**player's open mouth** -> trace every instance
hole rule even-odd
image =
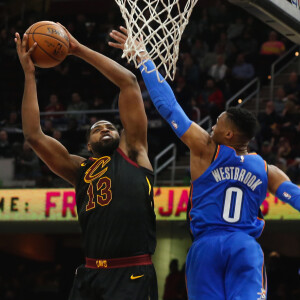
[[[102,140],[107,140],[112,138],[112,136],[107,134],[107,135],[102,136],[101,139]]]

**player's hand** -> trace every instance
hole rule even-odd
[[[110,31],[110,37],[116,41],[114,42],[108,42],[109,46],[123,50],[124,50],[126,41],[127,41],[128,33],[127,29],[122,26],[120,26],[120,31],[114,30],[113,29],[111,33]],[[138,52],[139,53],[135,53],[133,50],[130,54],[133,56],[136,54],[138,62],[140,62],[141,58],[146,59],[144,58],[148,58],[148,55],[145,47],[143,41],[142,36],[140,39],[135,41],[136,48]]]
[[[34,73],[35,71],[35,67],[32,60],[30,56],[32,52],[33,52],[37,45],[37,43],[34,43],[32,47],[27,51],[27,47],[28,35],[26,34],[23,35],[23,40],[21,40],[19,33],[15,33],[15,38],[14,40],[16,44],[17,53],[21,64],[25,74]]]
[[[127,29],[121,26],[120,27],[120,31],[114,30],[111,31],[109,35],[111,35],[109,36],[117,42],[108,42],[108,44],[112,47],[117,48],[123,50],[124,50],[124,46],[126,42],[128,36],[128,32]]]
[[[78,52],[81,45],[70,33],[63,25],[58,22],[56,23],[65,29],[63,30],[67,31],[66,32],[68,36],[69,40],[69,48],[68,55],[76,55],[77,51]]]

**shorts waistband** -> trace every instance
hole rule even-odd
[[[142,265],[151,265],[152,263],[151,257],[149,253],[148,254],[136,256],[119,258],[107,259],[100,259],[86,258],[86,261],[85,268],[102,269],[119,268],[126,267]]]

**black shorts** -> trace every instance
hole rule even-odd
[[[126,267],[106,269],[95,269],[87,268],[83,265],[77,268],[73,285],[69,298],[69,300],[158,300],[158,296],[157,281],[154,266],[152,265],[142,265]]]

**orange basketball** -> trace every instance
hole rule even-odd
[[[66,57],[68,53],[69,47],[69,39],[67,34],[63,27],[53,22],[49,21],[41,21],[36,23],[29,27],[26,31],[28,38],[27,49],[29,49],[36,41],[37,45],[31,56],[31,57],[35,65],[41,68],[48,68],[53,67],[57,65],[63,61]]]

